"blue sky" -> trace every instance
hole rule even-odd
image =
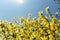
[[[18,16],[21,16],[25,18],[27,18],[28,13],[31,13],[32,14],[32,17],[38,17],[38,12],[42,10],[44,11],[44,15],[46,15],[46,13],[45,13],[45,9],[48,6],[50,7],[50,10],[53,15],[57,11],[60,13],[59,11],[60,11],[60,9],[57,9],[60,8],[60,6],[59,6],[60,4],[57,4],[56,2],[53,1],[53,0],[24,0],[24,3],[23,4],[18,4],[18,3],[16,3],[16,0],[0,0],[0,20],[8,20],[8,21],[12,21],[12,17],[15,17],[16,19],[18,19]],[[60,15],[60,14],[59,15]]]

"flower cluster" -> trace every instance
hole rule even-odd
[[[29,14],[28,18],[26,19],[22,17],[19,17],[20,21],[20,24],[14,19],[13,18],[14,22],[15,23],[13,23],[6,21],[1,21],[0,24],[0,35],[2,38],[2,40],[60,40],[60,20],[59,20],[55,17],[58,16],[58,12],[56,12],[56,16],[51,15],[50,10],[49,12],[49,7],[45,7],[47,8],[45,9],[47,14],[48,14],[48,16],[44,16],[43,13],[43,11],[38,12],[38,18],[34,17],[36,18],[31,19],[31,15]]]

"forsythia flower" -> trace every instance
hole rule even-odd
[[[38,13],[38,17],[36,19],[36,17],[32,19],[31,20],[31,15],[28,16],[27,19],[23,18],[24,17],[19,17],[20,21],[20,23],[18,22],[14,19],[14,23],[9,22],[5,21],[1,21],[0,24],[0,35],[2,38],[2,40],[60,40],[60,20],[56,18],[58,17],[55,16],[51,17],[51,20],[49,20],[49,17],[43,15],[43,11],[41,11]],[[45,11],[46,9],[46,13],[49,13],[49,7],[46,7]],[[55,13],[58,14],[58,12]],[[57,34],[57,38],[56,36]]]
[[[49,6],[45,8],[46,13],[49,13]]]

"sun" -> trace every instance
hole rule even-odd
[[[22,4],[24,3],[24,0],[18,0],[15,2]]]

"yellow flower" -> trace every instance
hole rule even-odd
[[[2,31],[2,28],[0,28],[0,35]]]
[[[6,39],[5,38],[5,35],[2,35],[2,40]]]
[[[21,18],[19,17],[20,20],[20,23],[19,24],[17,24],[17,21],[14,19],[14,23],[11,23],[6,21],[2,21],[0,22],[0,33],[2,37],[2,40],[6,40],[7,37],[7,35],[9,39],[7,39],[7,40],[21,40],[24,39],[24,40],[35,40],[36,39],[36,40],[48,40],[48,37],[49,37],[49,40],[55,40],[55,37],[54,36],[56,33],[59,36],[56,38],[56,40],[60,40],[60,28],[59,27],[60,26],[60,20],[57,20],[57,18],[54,15],[53,18],[51,18],[51,21],[49,21],[49,18],[46,18],[46,16],[43,15],[43,11],[41,11],[38,13],[39,17],[37,18],[36,17],[31,20],[30,17],[31,17],[31,15],[29,15],[27,19],[24,18]],[[49,7],[46,7],[45,11],[46,10],[46,13],[49,13]],[[56,12],[56,15],[58,15],[58,12]],[[47,34],[49,34],[48,36]],[[17,24],[17,25],[16,24]],[[14,34],[14,35],[13,35]],[[47,36],[46,36],[47,35]],[[11,39],[12,38],[12,39]]]
[[[45,36],[41,38],[43,39],[41,40],[47,40],[49,39]]]
[[[60,40],[60,37],[59,37],[57,38],[56,39],[56,40]]]
[[[58,12],[56,12],[56,15],[58,15]]]
[[[17,40],[22,40],[21,36],[18,34],[17,35],[16,40],[19,39]]]
[[[30,21],[32,14],[28,14],[27,22],[28,21]]]
[[[33,40],[33,37],[30,37],[30,40]]]
[[[39,12],[38,13],[39,16],[43,15],[43,11],[41,11]]]
[[[56,23],[52,22],[50,24],[50,28],[53,32],[55,29],[55,24]]]
[[[60,36],[60,33],[58,33],[58,36]]]
[[[49,13],[49,6],[45,8],[46,13]]]
[[[49,40],[54,40],[55,39],[51,33],[49,36]]]

